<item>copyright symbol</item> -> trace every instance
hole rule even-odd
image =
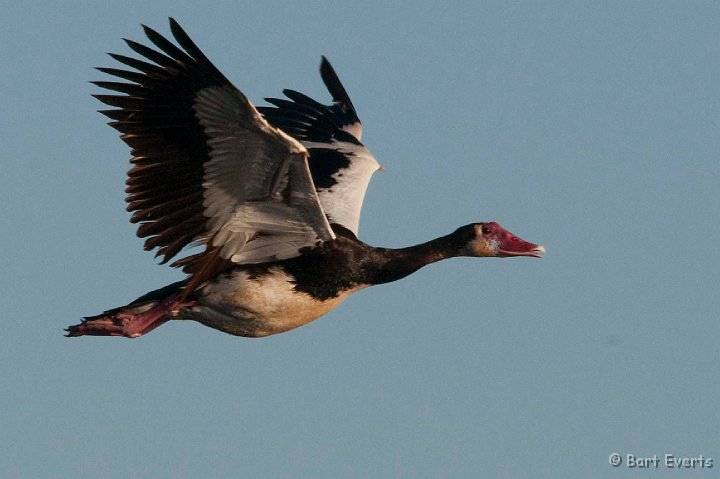
[[[620,454],[616,453],[612,453],[609,457],[609,463],[614,467],[619,467],[622,463],[622,458]]]

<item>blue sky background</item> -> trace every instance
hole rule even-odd
[[[79,2],[51,7],[3,1],[0,34],[0,165],[2,239],[0,373],[0,478],[231,478],[401,478],[716,477],[720,464],[719,290],[720,181],[720,4],[713,2],[454,2],[198,2],[197,6],[160,2]],[[91,67],[113,65],[104,52],[129,53],[121,38],[142,39],[141,22],[167,34],[167,16],[173,15],[218,67],[257,104],[289,87],[328,101],[317,71],[321,53],[330,57],[365,123],[364,140],[387,171],[376,175],[367,194],[360,234],[371,245],[401,247],[439,236],[469,222],[495,220],[527,240],[547,246],[546,259],[456,259],[433,265],[402,281],[359,292],[332,313],[298,330],[261,340],[237,339],[191,322],[170,323],[140,339],[96,338],[64,339],[61,328],[183,277],[144,252],[124,209],[123,182],[130,152],[99,114],[90,80],[104,78]],[[608,464],[612,452],[645,456],[714,457],[714,469],[640,471]]]

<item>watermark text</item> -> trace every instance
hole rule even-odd
[[[709,469],[714,467],[714,461],[712,457],[708,457],[701,454],[696,456],[689,457],[668,453],[662,455],[654,454],[651,456],[628,454],[613,453],[609,455],[608,462],[614,467],[619,467],[623,466],[630,469]]]

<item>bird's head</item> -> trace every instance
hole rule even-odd
[[[463,245],[461,249],[461,255],[479,257],[503,257],[526,256],[542,258],[545,251],[544,247],[523,240],[493,221],[486,223],[475,223],[462,227],[457,231],[462,239]]]

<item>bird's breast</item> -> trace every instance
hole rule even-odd
[[[260,337],[280,333],[303,325],[325,314],[337,306],[355,291],[364,287],[359,286],[339,292],[336,296],[325,299],[319,299],[297,289],[294,278],[278,267],[274,267],[259,275],[252,274],[244,270],[237,270],[205,285],[198,290],[197,295],[199,304],[182,315],[186,319],[192,319],[219,330],[239,336]]]

